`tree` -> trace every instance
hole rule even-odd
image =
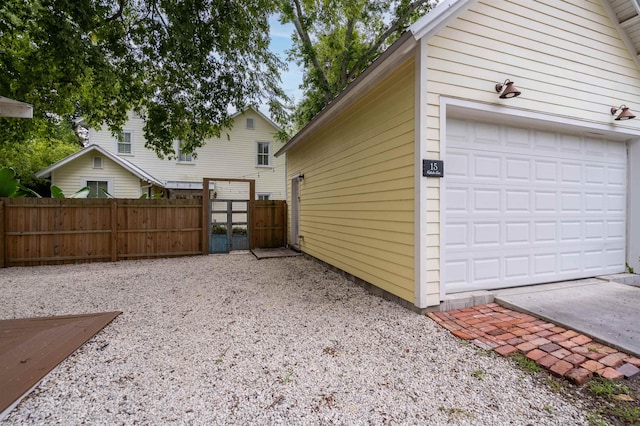
[[[45,168],[82,148],[78,135],[74,132],[72,123],[64,120],[37,120],[33,122],[39,125],[32,129],[30,137],[18,143],[0,143],[0,168],[5,167],[11,168],[23,185],[44,196],[49,196],[50,182],[35,177],[34,173]],[[14,119],[11,121],[7,120],[8,123],[16,124],[21,122]]]
[[[277,57],[269,52],[269,30],[267,17],[274,7],[270,0],[5,0],[0,7],[0,95],[34,104],[34,120],[0,119],[0,149],[16,146],[32,138],[48,123],[63,121],[71,122],[80,116],[92,127],[107,126],[114,133],[118,132],[126,120],[128,110],[134,110],[146,120],[145,135],[148,147],[154,149],[159,156],[174,156],[175,140],[182,141],[182,150],[193,153],[209,137],[216,136],[231,123],[231,112],[267,100],[276,119],[281,111],[278,107],[284,96],[279,86],[279,70],[283,65]]]
[[[294,45],[290,52],[290,58],[298,61],[305,69],[303,79],[304,98],[296,107],[293,118],[299,128],[309,121],[330,102],[369,65],[414,21],[428,11],[432,4],[431,0],[280,0],[281,23],[293,23],[295,28]]]

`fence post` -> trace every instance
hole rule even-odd
[[[0,268],[4,268],[5,266],[5,221],[4,202],[0,199]]]
[[[281,241],[283,242],[282,246],[284,247],[288,247],[288,209],[287,202],[286,199],[282,205],[283,211],[283,226],[282,233],[283,231],[283,236]]]
[[[210,196],[209,183],[211,179],[205,177],[203,180],[202,213],[202,228],[201,239],[202,237],[201,245],[202,255],[209,255],[209,228],[211,219],[211,215],[209,213]]]
[[[111,247],[111,261],[115,263],[118,259],[118,246],[117,213],[118,215],[117,208],[117,203],[116,199],[111,199],[111,230],[112,230],[111,234],[112,238],[111,237],[112,242]]]

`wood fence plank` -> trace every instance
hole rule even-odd
[[[117,200],[113,200],[111,204],[110,213],[111,238],[110,242],[111,254],[111,261],[115,263],[118,259],[118,210]]]
[[[129,258],[180,256],[198,254],[202,252],[201,236],[203,231],[201,200],[191,200],[55,199],[1,199],[2,205],[0,234],[3,256],[1,266],[21,266],[42,264],[69,263],[115,260]]]
[[[0,199],[0,268],[5,267],[5,217],[4,202]]]

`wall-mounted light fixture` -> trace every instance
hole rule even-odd
[[[622,105],[618,107],[612,107],[610,111],[612,115],[616,115],[617,112],[618,114],[615,119],[617,121],[622,120],[626,120],[635,118],[635,116],[629,109],[626,105]]]
[[[498,83],[495,85],[495,89],[499,94],[499,98],[503,99],[508,98],[518,97],[521,93],[513,84],[513,83],[510,79],[506,79],[503,83]]]

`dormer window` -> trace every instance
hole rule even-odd
[[[254,119],[252,118],[247,118],[246,121],[246,128],[249,129],[254,129]]]

